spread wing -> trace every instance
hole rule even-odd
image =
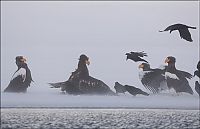
[[[191,37],[191,35],[188,29],[189,28],[182,28],[179,30],[180,36],[180,37],[188,41],[192,42],[193,41]]]
[[[110,89],[108,85],[107,85],[102,81],[97,79],[90,76],[86,79],[80,79],[78,86],[80,90],[82,93],[91,94],[106,94],[115,95],[115,93]]]
[[[55,83],[47,83],[53,87],[50,88],[60,88],[64,86],[65,86],[66,82],[59,82]]]
[[[193,94],[193,91],[189,84],[188,80],[185,78],[190,78],[190,75],[192,75],[184,71],[177,70],[177,73],[175,74],[178,78],[176,79],[167,77],[166,80],[167,78],[167,83],[169,87],[170,88],[174,88],[177,93],[180,92],[184,92],[188,93]]]
[[[178,74],[179,74],[183,77],[190,79],[193,77],[192,74],[189,73],[184,71],[178,70]]]
[[[173,24],[175,25],[171,25],[167,27],[167,28],[162,31],[158,31],[160,32],[167,31],[171,30],[169,31],[176,30],[178,26],[177,24]],[[170,31],[170,33],[171,33],[171,32]]]
[[[147,72],[143,71],[145,72],[142,78],[141,79],[142,84],[146,87],[144,88],[146,88],[154,93],[158,93],[161,88],[166,82],[164,74],[164,70],[158,69],[154,69],[151,71]]]
[[[147,53],[144,53],[144,51],[140,52],[131,52],[132,55],[142,57],[147,56]]]

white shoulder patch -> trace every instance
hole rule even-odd
[[[176,76],[177,75],[169,72],[165,72],[165,76],[166,78],[169,77],[170,78],[179,80],[180,79]]]
[[[20,68],[13,76],[11,80],[15,79],[16,77],[21,76],[23,80],[23,83],[25,81],[26,77],[26,69],[22,68]]]
[[[159,69],[164,70],[166,67],[166,65],[161,65],[160,64]]]
[[[140,71],[139,74],[139,78],[141,81],[144,76],[145,75],[150,72],[152,71]]]

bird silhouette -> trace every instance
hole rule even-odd
[[[200,60],[197,65],[197,69],[194,73],[194,77],[195,75],[198,76],[200,79]]]
[[[195,90],[200,96],[200,85],[197,80],[195,83]]]
[[[149,63],[147,61],[141,58],[142,57],[147,56],[146,52],[145,54],[144,51],[141,52],[132,52],[126,53],[127,56],[126,60],[130,59],[136,62],[141,61],[145,61],[143,62]]]
[[[193,41],[191,37],[191,35],[188,29],[188,28],[195,29],[197,28],[195,27],[193,27],[182,24],[174,24],[167,27],[167,28],[162,31],[160,31],[158,32],[170,31],[170,33],[175,30],[178,30],[181,38],[182,38],[190,42],[192,42]]]

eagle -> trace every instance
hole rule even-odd
[[[109,86],[104,83],[104,82],[89,75],[89,71],[87,67],[90,63],[89,59],[85,54],[81,54],[79,59],[78,66],[78,68],[73,72],[72,73],[68,80],[64,82],[53,83],[49,83],[52,87],[53,88],[61,88],[62,91],[64,91],[69,94],[90,94],[107,95],[116,95],[109,87]]]
[[[141,94],[146,96],[150,95],[149,94],[145,92],[140,89],[133,86],[127,85],[123,85],[118,82],[115,82],[115,86],[114,87],[116,91],[117,95],[119,93],[123,93],[127,92],[134,96],[138,95],[136,94]]]
[[[174,24],[167,27],[167,28],[162,31],[160,31],[158,32],[170,31],[170,33],[175,30],[178,30],[181,38],[185,39],[187,41],[192,42],[193,41],[190,33],[188,29],[188,28],[195,29],[197,28],[195,27],[193,27],[182,24]]]
[[[172,56],[168,56],[165,60],[165,64],[166,63],[169,65],[166,68],[165,74],[165,78],[167,82],[167,85],[169,89],[173,88],[176,92],[177,93],[183,92],[191,94],[193,94],[193,91],[189,84],[188,80],[186,79],[191,79],[192,77],[192,75],[190,73],[183,71],[177,69],[175,65],[176,59],[176,58]]]
[[[147,55],[147,53],[144,53],[144,51],[140,52],[131,52],[124,54],[127,56],[126,60],[130,59],[131,60],[136,61],[134,62],[142,61],[148,63],[147,61],[141,58],[142,57],[148,56]]]
[[[27,89],[30,85],[33,80],[32,79],[31,72],[27,65],[26,60],[23,56],[17,56],[16,59],[16,64],[18,68],[16,72],[14,73],[8,86],[4,91],[5,92],[23,92],[23,93],[27,92]]]
[[[139,65],[139,69],[143,69],[141,70],[143,71],[139,72],[139,77],[141,81],[145,88],[149,90],[154,93],[157,93],[163,90],[167,89],[167,87],[165,77],[165,67],[167,66],[163,66],[163,68],[158,68],[154,69],[150,68],[150,64],[146,63],[143,63]]]

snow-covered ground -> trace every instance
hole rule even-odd
[[[185,128],[190,129],[200,129],[199,119],[200,121],[199,115],[199,111],[195,110],[172,110],[144,109],[2,109],[1,116],[1,129],[7,128],[6,129],[10,128],[15,129],[29,129],[38,128],[43,129],[78,128],[107,128],[111,129],[124,128],[146,128],[151,129],[149,128],[164,129],[162,128],[169,129],[176,129],[174,128],[183,129]]]

